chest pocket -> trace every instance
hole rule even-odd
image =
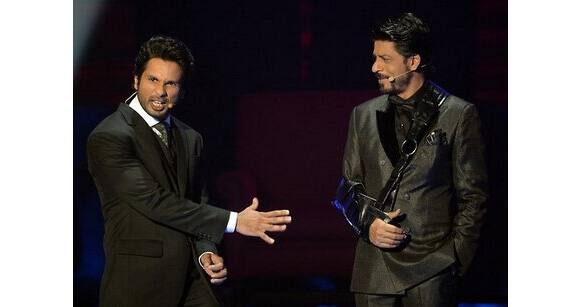
[[[440,129],[429,132],[427,136],[423,138],[413,159],[409,167],[411,171],[414,170],[415,175],[425,179],[430,182],[439,182],[443,180],[447,181],[451,179],[452,173],[451,169],[452,161],[451,147],[446,135],[447,134]]]

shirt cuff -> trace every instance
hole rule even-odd
[[[230,212],[230,215],[229,220],[227,226],[225,230],[225,233],[231,233],[235,232],[236,227],[237,223],[238,213],[234,212]]]
[[[204,268],[203,264],[201,263],[201,259],[203,255],[208,254],[214,254],[211,252],[204,252],[198,257],[198,261],[201,267]]]

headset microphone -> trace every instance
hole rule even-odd
[[[413,72],[415,70],[410,70],[406,72],[398,75],[396,76],[392,76],[388,77],[388,81],[392,83],[394,83],[396,80],[398,78],[409,73]]]
[[[388,81],[392,83],[393,83],[397,80],[396,79],[402,76],[417,70],[418,69],[422,69],[428,67],[429,64],[424,64],[419,67],[420,68],[410,70],[404,73],[400,74],[396,76],[392,76],[388,77]]]

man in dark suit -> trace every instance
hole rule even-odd
[[[97,126],[88,138],[88,156],[89,170],[94,179],[101,201],[105,224],[104,244],[106,263],[101,285],[100,306],[142,307],[147,306],[214,306],[219,305],[206,279],[207,274],[211,283],[219,284],[225,280],[227,273],[223,260],[216,252],[216,244],[220,242],[225,232],[236,232],[248,236],[258,236],[270,244],[275,243],[266,231],[284,231],[291,219],[288,210],[257,212],[258,200],[254,198],[251,205],[239,213],[231,212],[206,204],[200,168],[200,156],[202,149],[202,138],[197,132],[169,114],[184,92],[184,85],[193,67],[193,59],[186,45],[175,39],[164,37],[154,37],[141,46],[135,61],[134,87],[137,92]]]
[[[378,199],[395,166],[403,155],[402,143],[413,123],[422,99],[436,110],[435,119],[422,136],[410,163],[404,170],[396,194],[392,195],[394,211],[386,210],[390,218],[397,218],[398,223],[388,223],[376,217],[359,224],[363,230],[357,244],[351,287],[358,306],[456,306],[456,289],[457,277],[466,272],[475,252],[485,211],[484,204],[488,196],[486,170],[479,118],[475,106],[448,93],[427,79],[427,70],[431,67],[428,39],[429,29],[420,19],[409,13],[396,18],[391,18],[380,24],[373,31],[374,46],[372,71],[377,78],[382,95],[355,107],[351,115],[343,162],[343,183],[363,187],[360,193]],[[359,210],[364,210],[360,203]]]

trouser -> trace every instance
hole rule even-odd
[[[357,307],[425,307],[442,307],[457,306],[457,281],[458,277],[455,275],[455,271],[452,266],[425,281],[411,288],[407,289],[403,295],[379,295],[360,293],[355,293],[355,299]]]
[[[183,307],[217,307],[221,305],[211,286],[206,277],[206,274],[200,267],[196,259],[190,263],[192,272],[186,283],[186,296],[183,300]]]

